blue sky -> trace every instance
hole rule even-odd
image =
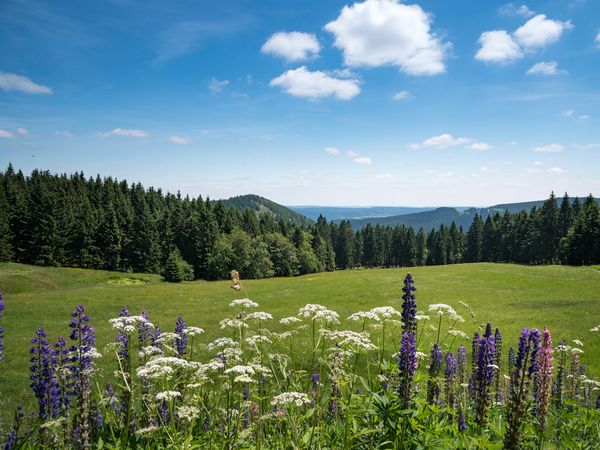
[[[551,190],[577,195],[600,192],[600,10],[594,0],[557,0],[522,3],[464,0],[407,2],[379,0],[351,3],[336,1],[200,1],[178,2],[121,0],[107,1],[5,1],[0,2],[0,164],[4,167],[10,162],[27,172],[37,167],[57,172],[83,171],[88,175],[108,175],[187,194],[219,198],[248,193],[257,193],[284,204],[363,205],[480,205],[545,198]]]

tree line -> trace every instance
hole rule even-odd
[[[51,266],[64,266],[163,274],[166,278],[213,279],[226,278],[230,270],[237,269],[243,278],[286,276],[359,267],[388,267],[451,264],[465,262],[513,262],[531,264],[561,263],[577,265],[600,263],[600,212],[598,204],[591,195],[581,201],[571,201],[566,194],[560,202],[552,194],[541,207],[526,211],[489,215],[485,220],[477,214],[467,232],[453,223],[427,232],[400,225],[392,227],[368,224],[361,230],[353,230],[349,221],[329,222],[322,216],[314,223],[296,223],[248,209],[242,210],[208,198],[183,196],[106,177],[87,178],[80,172],[69,175],[37,170],[26,176],[9,165],[5,172],[0,172],[0,260]]]

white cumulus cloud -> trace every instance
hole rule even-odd
[[[525,51],[531,51],[542,48],[559,40],[564,31],[574,27],[569,20],[565,22],[557,20],[548,19],[545,14],[539,14],[530,19],[512,34],[505,30],[496,30],[483,32],[480,36],[479,40],[480,48],[474,57],[480,61],[504,64],[512,62],[523,57]]]
[[[564,146],[560,144],[549,144],[542,146],[535,147],[534,146],[533,151],[543,153],[556,153],[561,152],[564,150]]]
[[[14,137],[14,133],[10,132],[12,131],[4,130],[0,129],[0,138],[12,138]]]
[[[433,75],[445,72],[446,68],[444,62],[449,45],[441,41],[430,29],[431,16],[418,5],[407,5],[395,0],[366,0],[366,1],[343,7],[337,19],[327,24],[324,28],[335,35],[334,45],[343,52],[345,64],[352,67],[375,67],[389,65],[397,66],[402,72],[412,75]]]
[[[412,94],[408,91],[405,90],[397,92],[393,95],[392,99],[396,101],[401,101],[406,100],[412,97]]]
[[[533,48],[537,48],[546,46],[559,40],[564,30],[574,28],[570,21],[565,22],[548,19],[545,14],[539,14],[529,20],[523,25],[515,31],[514,35],[517,42],[522,46],[528,49]]]
[[[175,144],[182,145],[183,145],[187,144],[191,142],[191,139],[186,137],[175,135],[173,135],[169,137],[169,141]]]
[[[523,17],[528,18],[536,14],[528,6],[524,4],[518,6],[512,3],[509,3],[501,7],[499,11],[501,15],[512,16],[519,16]]]
[[[336,156],[341,154],[341,150],[339,148],[333,147],[325,147],[324,150],[327,154],[331,155]]]
[[[304,65],[296,69],[286,71],[282,75],[270,81],[270,86],[275,87],[279,87],[289,94],[294,96],[303,97],[314,99],[331,96],[341,100],[349,100],[360,93],[360,89],[358,81],[354,79],[341,79],[333,77],[322,71],[310,71]]]
[[[137,129],[130,129],[116,128],[110,131],[101,133],[99,134],[103,137],[120,136],[126,137],[145,138],[149,136],[147,132]]]
[[[0,71],[0,89],[10,92],[11,91],[16,91],[31,94],[52,94],[52,89],[46,86],[41,85],[34,82],[30,79],[24,76]]]
[[[519,46],[508,32],[504,30],[495,30],[482,33],[479,39],[480,48],[476,54],[475,58],[481,61],[487,62],[504,63],[508,63],[514,61],[523,57],[523,54]]]
[[[528,75],[538,74],[543,75],[550,76],[557,75],[563,72],[558,69],[558,63],[555,61],[550,61],[548,62],[540,62],[533,65],[527,72]]]
[[[279,32],[274,34],[265,42],[261,48],[261,53],[272,54],[281,57],[290,62],[305,60],[317,56],[320,50],[320,46],[314,34],[295,32]]]
[[[465,145],[473,142],[469,139],[460,137],[455,139],[451,134],[445,133],[438,136],[432,137],[423,141],[422,146],[427,147],[439,148],[440,149],[461,145]]]

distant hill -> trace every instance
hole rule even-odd
[[[316,221],[321,214],[329,220],[352,219],[357,219],[396,216],[433,210],[435,207],[394,207],[384,206],[362,207],[342,207],[320,206],[288,206],[288,208],[309,218]]]
[[[259,214],[268,214],[274,216],[277,220],[281,220],[288,222],[307,225],[313,222],[310,219],[282,205],[260,196],[252,194],[230,197],[229,199],[222,200],[225,205],[235,207],[241,210],[251,209],[255,211]]]
[[[373,217],[358,219],[350,219],[351,224],[354,229],[361,229],[369,223],[373,225],[392,226],[401,225],[410,226],[417,230],[422,227],[426,232],[433,228],[437,228],[442,224],[449,225],[454,221],[458,226],[462,226],[465,230],[471,225],[476,213],[480,214],[484,220],[491,214],[497,213],[502,214],[506,211],[513,213],[524,210],[528,211],[534,207],[540,207],[544,202],[544,200],[526,202],[501,204],[488,207],[480,208],[469,208],[462,210],[450,207],[442,207],[429,211],[412,213],[386,217]],[[559,205],[561,200],[559,197],[557,201]],[[573,201],[574,197],[569,200]]]

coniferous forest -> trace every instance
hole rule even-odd
[[[47,171],[35,170],[28,176],[10,166],[0,174],[0,260],[51,266],[63,266],[163,274],[167,280],[226,278],[231,269],[237,269],[244,278],[286,276],[359,267],[388,267],[451,264],[465,262],[511,262],[527,264],[547,264],[558,263],[576,265],[600,263],[600,210],[597,202],[591,195],[584,199],[571,201],[566,193],[561,200],[551,194],[541,207],[525,211],[491,215],[484,219],[477,215],[467,231],[453,224],[427,232],[402,226],[386,227],[369,225],[358,231],[353,230],[349,221],[329,222],[322,216],[313,224],[299,224],[247,209],[243,210],[210,199],[184,197],[107,177],[86,178],[83,173],[54,175]]]

